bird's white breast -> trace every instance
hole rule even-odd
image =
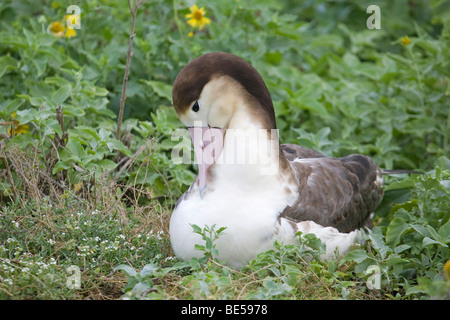
[[[193,233],[192,223],[202,228],[215,225],[216,229],[226,226],[226,229],[215,243],[219,253],[219,260],[225,259],[229,265],[240,267],[246,262],[256,257],[257,253],[268,249],[272,246],[278,223],[278,215],[290,201],[282,190],[282,186],[275,175],[271,176],[261,176],[257,179],[253,177],[257,168],[253,168],[243,165],[228,165],[215,172],[214,184],[209,186],[201,199],[198,192],[193,192],[187,199],[181,200],[172,215],[170,223],[170,231],[172,246],[176,255],[183,259],[203,256],[203,252],[195,250],[195,244],[204,244],[200,235]],[[239,184],[235,181],[236,175],[239,176]]]

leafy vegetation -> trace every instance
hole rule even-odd
[[[450,161],[449,144],[450,4],[447,0],[390,1],[324,0],[303,2],[287,0],[197,2],[207,20],[186,23],[193,18],[192,1],[145,0],[138,9],[122,131],[117,140],[116,132],[131,20],[128,5],[120,0],[78,0],[81,16],[66,11],[71,2],[60,0],[41,2],[22,0],[0,5],[0,299],[107,299],[123,297],[133,299],[382,299],[449,298],[450,261]],[[275,244],[273,250],[262,253],[241,270],[232,270],[216,260],[214,241],[223,229],[193,227],[206,242],[196,248],[204,253],[204,259],[180,262],[173,258],[168,237],[168,222],[174,203],[196,176],[194,165],[172,163],[171,151],[183,141],[173,133],[182,126],[171,107],[171,86],[178,72],[189,60],[210,51],[227,51],[241,56],[255,66],[265,80],[273,98],[281,141],[301,144],[335,157],[357,152],[369,155],[383,168],[422,170],[425,175],[386,176],[385,198],[375,214],[375,227],[364,235],[366,243],[338,261],[323,262],[317,258],[324,246],[312,235],[299,235],[302,246]],[[378,4],[381,11],[381,30],[371,30],[366,27],[368,5]],[[77,266],[81,273],[81,288],[68,288],[69,266]],[[380,279],[380,284],[370,289],[370,281]],[[79,23],[81,29],[69,29],[70,25]]]

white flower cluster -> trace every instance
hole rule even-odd
[[[36,276],[40,276],[40,278],[47,278],[52,281],[54,275],[51,269],[52,266],[56,266],[58,264],[54,258],[50,258],[49,262],[37,261],[34,260],[32,255],[28,254],[23,254],[20,258],[20,262],[14,258],[14,260],[3,258],[0,259],[0,283],[2,282],[7,285],[11,286],[15,284],[13,279],[17,279],[20,275],[20,277],[27,277],[31,275]],[[1,246],[0,250],[2,250]]]

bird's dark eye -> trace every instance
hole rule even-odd
[[[192,107],[192,109],[194,112],[198,112],[199,110],[199,105],[197,100]]]

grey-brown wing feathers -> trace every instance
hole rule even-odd
[[[292,168],[296,175],[299,188],[299,198],[292,206],[287,206],[280,216],[296,222],[311,220],[321,225],[335,227],[341,232],[347,233],[364,226],[371,227],[370,214],[374,212],[383,196],[381,172],[376,165],[369,157],[356,154],[341,158],[333,158],[318,154],[320,157],[308,157],[315,155],[303,149],[295,148],[291,145],[282,149],[290,163]],[[299,157],[294,159],[286,148],[296,151]]]
[[[321,153],[301,146],[293,144],[283,144],[279,146],[281,150],[284,154],[287,159],[291,162],[296,159],[299,158],[317,158],[326,157],[325,155]]]

